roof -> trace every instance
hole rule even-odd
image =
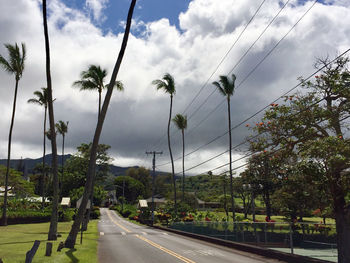
[[[154,198],[154,203],[165,203],[166,201],[166,199],[164,198]],[[151,197],[145,200],[149,203],[152,203],[152,197]]]
[[[61,204],[62,206],[66,206],[70,207],[71,203],[70,197],[62,197]]]
[[[138,204],[138,208],[147,208],[148,206],[147,201],[143,199],[139,200]]]
[[[40,197],[25,197],[24,199],[31,202],[42,202],[42,200],[43,198],[39,196]],[[46,197],[44,197],[44,201],[45,203],[49,203],[51,201]]]
[[[0,186],[0,196],[4,196],[5,188],[4,186]],[[10,196],[14,196],[16,195],[12,193],[10,189],[12,188],[10,187],[7,188],[9,189],[7,195]]]

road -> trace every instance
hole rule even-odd
[[[183,262],[190,263],[224,263],[228,262],[233,263],[250,263],[267,262],[276,263],[281,261],[270,259],[240,251],[223,247],[182,236],[155,229],[145,226],[140,226],[127,221],[119,216],[113,211],[103,208],[101,210],[101,219],[98,226],[100,233],[98,249],[98,257],[100,263],[127,263],[132,262],[143,263],[179,263]]]

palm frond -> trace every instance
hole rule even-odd
[[[176,115],[172,120],[178,129],[183,130],[187,128],[187,116],[183,116],[182,114],[176,114]]]

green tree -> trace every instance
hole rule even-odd
[[[129,176],[141,182],[144,186],[145,190],[143,196],[146,198],[150,197],[152,193],[151,180],[150,171],[144,167],[139,167],[137,168],[129,168],[125,173],[126,176]]]
[[[233,184],[232,163],[232,146],[231,125],[231,115],[230,102],[230,98],[233,94],[235,89],[235,84],[236,76],[232,73],[231,79],[226,76],[219,76],[220,80],[218,82],[216,81],[212,83],[218,90],[222,95],[226,97],[227,101],[228,111],[228,115],[229,137],[229,161],[230,183],[231,206],[232,211],[233,221],[235,221],[235,207],[234,203]]]
[[[14,122],[16,107],[17,96],[18,86],[19,81],[22,76],[24,69],[24,63],[26,56],[26,50],[24,42],[21,45],[21,51],[16,42],[14,46],[10,44],[5,44],[6,49],[7,49],[9,54],[9,58],[7,59],[0,55],[0,66],[6,71],[11,74],[15,75],[15,88],[12,113],[10,128],[9,133],[8,145],[7,166],[7,170],[5,178],[4,207],[3,205],[2,217],[0,221],[0,225],[7,225],[7,203],[8,195],[10,162],[11,153],[12,133]]]
[[[144,196],[145,192],[145,188],[144,186],[140,181],[133,178],[129,176],[117,176],[115,180],[114,184],[116,187],[116,196],[118,197],[123,196],[123,185],[124,187],[124,196],[127,202],[128,202],[132,204],[136,202],[139,195],[140,196]]]
[[[184,131],[187,127],[187,116],[183,116],[182,114],[177,114],[173,119],[173,121],[178,129],[181,130],[182,136],[182,147],[183,145],[182,158],[183,177],[182,180],[182,200],[184,203],[185,181],[185,167],[184,163],[185,155],[185,144]]]
[[[100,115],[101,107],[101,103],[102,93],[103,89],[107,88],[109,86],[104,84],[107,74],[107,70],[103,69],[99,66],[95,65],[90,65],[86,71],[82,71],[81,74],[81,80],[76,81],[73,83],[73,87],[79,87],[81,91],[82,90],[90,90],[94,91],[97,90],[99,95],[98,104],[98,116]],[[121,91],[124,89],[123,85],[121,81],[116,81],[115,85],[114,85],[117,89]]]
[[[23,179],[22,177],[22,173],[13,169],[10,168],[9,177],[9,187],[8,191],[11,191],[11,193],[16,195],[16,197],[25,197],[34,193],[34,184]],[[5,178],[7,169],[4,165],[0,165],[0,179],[2,182]]]
[[[312,81],[301,80],[308,92],[303,94],[296,94],[285,98],[285,105],[274,105],[265,113],[262,124],[256,129],[258,133],[269,134],[268,138],[261,141],[257,144],[259,149],[276,148],[280,155],[297,154],[299,161],[316,162],[322,167],[323,175],[314,179],[328,191],[332,200],[333,211],[335,216],[337,232],[338,263],[350,262],[350,214],[350,204],[346,197],[349,193],[350,143],[347,132],[348,128],[344,120],[350,117],[350,73],[347,67],[350,59],[341,57],[331,64],[328,60],[319,60],[316,65],[320,68],[322,73]]]
[[[61,134],[62,136],[62,161],[61,167],[62,165],[62,173],[61,177],[62,177],[64,176],[64,153],[65,139],[65,135],[68,131],[68,127],[69,121],[65,122],[61,120],[54,126],[56,126],[57,132]],[[60,182],[63,179],[61,178]]]
[[[44,107],[44,114],[43,133],[43,161],[42,165],[43,167],[43,171],[45,171],[44,166],[45,168],[46,146],[46,123],[47,115],[48,99],[48,95],[47,88],[41,88],[42,92],[40,91],[35,91],[34,94],[37,98],[32,98],[27,101],[29,103],[36,104],[40,106]],[[46,206],[45,205],[45,195],[44,193],[45,185],[44,185],[46,174],[42,173],[41,184],[41,191],[40,195],[42,196],[42,207]]]
[[[74,248],[75,243],[77,235],[79,231],[80,226],[82,222],[88,200],[91,190],[95,173],[96,163],[96,155],[100,137],[102,130],[104,121],[107,111],[108,107],[113,91],[113,87],[115,86],[117,75],[119,71],[126,48],[131,25],[132,17],[136,1],[137,0],[132,0],[130,4],[124,35],[122,43],[118,57],[114,68],[110,82],[108,86],[107,91],[103,105],[100,114],[96,128],[91,149],[89,161],[89,165],[87,174],[87,178],[85,186],[81,205],[79,208],[75,219],[69,234],[65,242],[65,247],[70,248]]]
[[[171,161],[172,169],[173,193],[174,191],[174,206],[175,212],[177,211],[177,207],[176,188],[176,181],[174,167],[173,155],[172,154],[170,138],[170,126],[172,114],[172,111],[173,97],[176,93],[175,84],[174,78],[168,73],[166,73],[163,77],[162,79],[158,79],[153,81],[152,84],[156,86],[157,90],[163,90],[165,93],[170,94],[170,106],[168,124],[167,128],[168,146]]]

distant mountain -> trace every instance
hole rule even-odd
[[[42,163],[42,156],[41,158],[33,159],[28,158],[22,159],[12,159],[10,162],[10,167],[12,168],[23,172],[23,176],[26,177],[30,174],[31,174],[35,166]],[[124,175],[127,169],[132,168],[137,168],[140,166],[125,167],[121,167],[113,165],[110,165],[110,172],[116,176]],[[52,154],[48,154],[47,156],[46,154],[45,160],[47,164],[51,164],[52,160]],[[2,165],[6,166],[7,159],[0,159],[0,165]],[[62,161],[62,155],[58,155],[58,164],[60,165]],[[72,155],[68,154],[64,156],[64,161],[68,160]],[[157,172],[158,175],[164,175],[168,173],[162,172]]]

